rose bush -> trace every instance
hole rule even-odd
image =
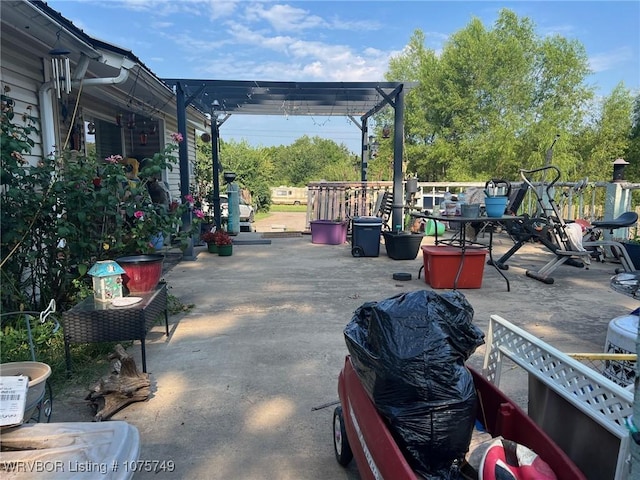
[[[53,298],[63,309],[72,303],[79,288],[78,279],[82,279],[95,261],[153,251],[152,237],[161,234],[175,245],[185,248],[194,232],[199,233],[199,220],[203,217],[201,212],[193,207],[191,195],[170,204],[154,202],[149,191],[164,169],[171,169],[177,161],[175,154],[182,134],[172,134],[173,142],[152,157],[144,159],[135,182],[127,176],[127,166],[117,154],[101,159],[81,155],[74,151],[66,151],[31,166],[22,155],[30,153],[34,144],[32,137],[37,131],[37,123],[29,111],[16,117],[13,100],[3,95],[2,100],[0,143],[2,163],[0,176],[2,208],[1,212],[0,269],[2,285],[2,311],[40,310]]]

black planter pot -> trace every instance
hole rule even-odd
[[[424,235],[422,233],[400,232],[383,232],[387,254],[391,258],[395,260],[412,260],[416,258]]]
[[[623,242],[622,243],[630,258],[634,266],[638,270],[640,270],[640,244],[636,243]]]

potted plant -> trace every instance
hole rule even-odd
[[[215,242],[216,242],[219,256],[232,256],[232,248],[233,246],[231,237],[223,230],[216,231],[217,234]]]
[[[218,253],[218,247],[217,249],[216,239],[218,235],[219,237],[219,232],[207,231],[201,235],[201,240],[207,244],[207,249],[209,253]]]
[[[100,240],[103,252],[116,261],[125,271],[123,282],[130,294],[139,295],[153,290],[160,280],[164,256],[158,253],[159,239],[178,242],[181,248],[187,247],[190,236],[200,230],[199,222],[203,217],[201,210],[193,208],[194,200],[191,195],[186,195],[181,202],[175,201],[168,203],[168,196],[158,195],[158,172],[175,162],[174,154],[183,138],[180,134],[172,134],[173,143],[168,145],[160,152],[139,162],[134,158],[123,159],[121,155],[112,155],[104,159],[98,170],[99,176],[95,178],[93,184],[97,194],[115,202],[118,208],[110,215],[103,215],[100,231],[104,233]],[[182,228],[182,218],[190,210],[194,218],[189,229]]]

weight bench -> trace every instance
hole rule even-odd
[[[554,257],[537,271],[531,270],[526,271],[527,276],[551,285],[555,280],[549,275],[563,264],[570,262],[574,266],[589,266],[593,252],[585,247],[596,248],[607,246],[617,253],[626,271],[636,271],[625,249],[619,242],[607,241],[582,242],[582,228],[579,224],[565,222],[561,216],[551,190],[560,177],[560,170],[556,167],[551,165],[532,170],[521,170],[521,175],[524,181],[531,189],[536,198],[547,224],[548,239],[543,242],[547,247],[555,246]],[[555,175],[551,182],[546,187],[548,207],[533,186],[532,181],[526,176],[541,171],[552,170]],[[625,224],[632,216],[607,222],[595,222],[601,225],[606,225],[612,229],[630,225]]]
[[[637,270],[623,245],[619,242],[611,240],[592,240],[582,243],[587,250],[596,251],[602,251],[603,247],[608,247],[616,258],[619,260],[625,272],[633,272]],[[597,221],[591,223],[591,227],[602,229],[608,229],[612,235],[614,230],[621,228],[627,228],[637,223],[639,215],[635,212],[625,212],[613,220]],[[597,255],[604,262],[604,255]]]

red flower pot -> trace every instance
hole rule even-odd
[[[147,255],[137,255],[117,258],[116,261],[126,272],[122,276],[124,285],[128,290],[130,295],[140,295],[148,293],[154,290],[161,278],[164,255],[151,254]]]

